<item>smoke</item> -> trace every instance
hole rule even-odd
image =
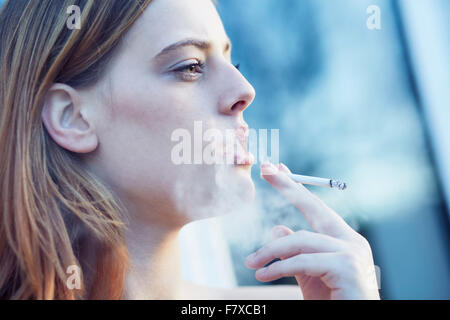
[[[272,230],[275,225],[285,225],[293,230],[310,229],[308,224],[302,215],[300,211],[291,204],[266,182],[262,181],[255,181],[256,187],[256,195],[253,202],[243,206],[239,209],[231,212],[222,218],[222,225],[226,239],[233,247],[237,255],[242,256],[246,256],[251,252],[272,240]]]
[[[185,164],[181,169],[178,165],[174,170],[182,173],[176,175],[173,198],[177,210],[188,222],[214,218],[219,219],[225,239],[233,248],[235,255],[244,256],[272,240],[272,228],[277,225],[284,225],[295,231],[302,229],[312,230],[299,210],[290,203],[267,182],[259,177],[259,168],[254,164],[253,169],[253,176],[243,167],[230,164],[225,161],[218,161],[218,163],[208,164]],[[326,195],[326,202],[332,209],[337,202],[342,208],[342,197],[348,194],[348,190],[342,192],[321,188],[318,192],[320,196]],[[228,148],[223,139],[212,139],[211,148],[194,148],[194,152],[204,152],[204,150],[214,150],[218,160],[227,155],[225,151],[234,148]],[[196,158],[206,159],[204,153]],[[237,140],[233,138],[228,140],[233,143]],[[250,136],[255,135],[255,132],[250,131]],[[271,152],[276,151],[273,146]],[[267,154],[267,151],[258,154]],[[215,136],[221,136],[217,132]],[[267,145],[267,139],[263,140]],[[274,141],[279,140],[272,137]],[[344,210],[345,214],[349,213]]]
[[[222,230],[227,242],[231,244],[238,244],[236,254],[245,255],[259,246],[270,241],[273,227],[277,225],[284,225],[294,230],[310,228],[300,211],[291,204],[265,181],[259,178],[259,168],[252,168],[258,174],[251,178],[250,173],[232,166],[220,165],[204,166],[202,170],[206,170],[211,172],[200,174],[194,179],[179,179],[175,192],[179,210],[184,209],[183,213],[190,221],[194,221],[212,218],[220,219]]]

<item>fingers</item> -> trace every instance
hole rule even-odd
[[[261,165],[261,176],[267,181],[276,189],[303,214],[308,222],[315,231],[337,237],[347,237],[355,233],[340,216],[302,185],[291,180],[286,174],[289,170],[286,166],[282,165],[277,167],[269,163],[265,163]]]
[[[264,282],[274,281],[283,277],[290,277],[297,276],[301,274],[314,277],[322,277],[336,267],[333,261],[337,253],[312,253],[308,254],[302,254],[283,260],[278,261],[273,263],[267,267],[258,270],[255,275],[258,280]]]
[[[297,232],[288,234],[273,241],[263,247],[254,253],[248,256],[245,262],[248,267],[254,269],[261,268],[276,258],[285,259],[300,254],[319,252],[336,252],[344,249],[345,245],[344,241],[327,235],[326,235],[303,230]],[[285,232],[290,229],[283,227],[287,229],[277,228],[281,232]]]
[[[324,253],[314,253],[297,255],[287,259],[278,261],[273,263],[267,267],[257,270],[255,276],[259,281],[266,282],[273,281],[285,277],[293,277],[306,276],[320,278],[324,285],[331,290],[331,298],[338,299],[379,299],[378,287],[374,270],[373,265],[363,263],[354,259],[349,253],[337,252],[328,252]]]

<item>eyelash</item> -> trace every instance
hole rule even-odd
[[[205,66],[205,63],[199,61],[199,62],[186,65],[176,69],[173,71],[181,75],[181,77],[185,80],[194,80],[196,76],[194,76],[192,72],[188,72],[187,70],[193,67],[197,67],[200,68],[200,71],[195,72],[200,74],[203,73],[203,70]],[[240,70],[240,63],[237,64],[233,66],[238,70]]]
[[[189,72],[188,70],[193,67],[197,68],[197,67],[201,70],[194,73],[199,74],[203,73],[203,71],[205,64],[201,62],[196,62],[198,63],[193,63],[186,65],[180,67],[174,70],[183,80],[191,81],[194,80],[198,76],[193,73],[194,72]]]

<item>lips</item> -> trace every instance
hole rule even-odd
[[[247,149],[247,143],[249,135],[249,130],[247,126],[242,126],[233,130],[227,131],[225,139],[220,143],[216,147],[215,151],[217,158],[217,164],[222,164],[224,163],[228,165],[245,166],[253,165],[255,161],[254,156]]]
[[[247,143],[249,134],[249,130],[247,126],[241,126],[235,130],[234,134],[236,139],[237,151],[234,157],[234,165],[253,165],[254,161],[254,157],[247,149]]]
[[[253,154],[247,151],[244,153],[236,153],[234,156],[234,165],[241,165],[246,166],[255,164],[254,163],[254,158]]]
[[[238,128],[237,128],[234,133],[237,141],[239,142],[244,150],[247,151],[247,142],[249,134],[249,130],[248,127],[243,126]]]

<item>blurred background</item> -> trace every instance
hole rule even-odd
[[[241,63],[241,71],[256,89],[256,98],[252,106],[245,111],[245,117],[251,128],[279,129],[280,159],[294,171],[301,174],[342,179],[349,183],[349,189],[343,192],[321,188],[310,188],[371,243],[376,265],[380,267],[381,295],[383,299],[450,299],[449,205],[450,197],[450,106],[450,2],[446,0],[282,0],[227,0],[219,1],[218,8],[233,44],[233,63]],[[186,226],[181,238],[186,252],[186,276],[196,282],[220,286],[241,285],[266,285],[254,280],[254,273],[243,266],[245,256],[264,242],[264,237],[251,237],[252,246],[245,246],[253,229],[260,233],[260,225],[271,226],[281,223],[297,229],[307,228],[299,212],[278,200],[266,182],[259,179],[259,169],[256,165],[253,170],[258,200],[264,208],[253,218],[248,218],[245,213],[224,219],[199,222]],[[375,4],[380,12],[380,29],[369,29],[367,24],[374,12],[366,9]],[[294,283],[293,279],[285,279],[275,284]],[[205,232],[205,222],[210,224],[209,232]],[[209,258],[206,262],[200,257],[206,253]]]

